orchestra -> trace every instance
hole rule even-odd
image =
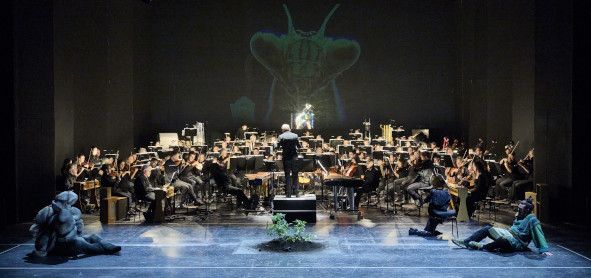
[[[243,124],[232,137],[229,132],[209,146],[195,146],[189,141],[179,140],[179,144],[166,151],[158,143],[131,153],[124,159],[111,155],[95,146],[91,147],[87,156],[83,153],[64,161],[60,188],[72,190],[75,183],[91,180],[98,180],[102,187],[110,187],[113,195],[125,197],[132,203],[138,200],[151,201],[150,188],[174,187],[177,207],[199,207],[213,202],[213,196],[235,196],[238,210],[259,209],[269,206],[269,202],[260,202],[259,195],[270,196],[284,194],[288,197],[299,197],[301,191],[317,194],[322,190],[327,180],[346,179],[357,181],[350,200],[344,207],[350,210],[356,210],[373,196],[377,196],[377,205],[409,205],[420,208],[435,182],[441,180],[452,196],[452,207],[458,207],[460,200],[457,193],[459,188],[467,188],[468,195],[465,201],[471,217],[478,202],[487,198],[512,202],[523,199],[525,192],[532,189],[533,165],[534,153],[532,148],[522,160],[515,160],[514,151],[520,145],[511,142],[505,147],[503,159],[496,160],[495,149],[487,149],[483,139],[470,150],[461,140],[444,137],[440,144],[428,140],[425,135],[403,136],[399,127],[395,130],[386,126],[381,126],[388,134],[371,138],[356,130],[348,135],[334,136],[327,141],[320,135],[307,130],[299,138],[287,124],[282,126],[282,133],[278,135],[274,132],[260,132]],[[267,173],[272,174],[272,186],[265,187],[266,192],[253,192],[246,174]],[[343,193],[327,190],[329,196]]]

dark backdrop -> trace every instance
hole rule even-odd
[[[255,103],[255,121],[250,125],[275,129],[282,123],[289,122],[289,114],[274,113],[271,123],[265,127],[261,121],[267,108],[267,98],[273,77],[250,55],[249,40],[254,33],[261,30],[283,33],[287,32],[287,20],[280,1],[189,1],[180,3],[176,1],[154,1],[144,14],[144,22],[138,30],[140,43],[136,43],[136,65],[134,77],[136,92],[135,113],[140,142],[158,131],[176,131],[189,122],[204,121],[210,123],[208,131],[218,133],[228,129],[234,131],[240,123],[232,119],[229,104],[244,95]],[[458,44],[457,22],[458,4],[446,1],[344,1],[328,23],[326,35],[356,40],[361,45],[361,54],[358,62],[335,81],[342,96],[348,120],[343,126],[336,122],[318,124],[323,127],[342,128],[360,127],[363,118],[371,118],[376,124],[394,119],[407,126],[423,126],[454,131],[459,126],[456,116]],[[325,17],[336,2],[304,1],[287,1],[296,28],[306,31],[317,30]],[[275,97],[280,98],[283,93],[280,88]]]
[[[53,197],[53,180],[65,157],[88,151],[90,144],[129,153],[133,146],[145,145],[159,132],[179,131],[187,122],[207,121],[209,136],[236,129],[238,124],[231,119],[229,104],[242,95],[254,100],[257,126],[265,110],[271,75],[250,56],[248,44],[251,35],[262,29],[284,34],[288,25],[279,1],[153,1],[148,6],[141,0],[45,1],[13,1],[12,9],[3,10],[12,31],[4,42],[14,51],[7,61],[7,74],[14,76],[5,88],[13,93],[4,104],[8,120],[14,124],[14,136],[9,136],[6,155],[15,164],[2,169],[8,173],[0,198],[1,222],[27,221]],[[375,124],[393,119],[408,127],[424,126],[434,129],[436,137],[449,133],[471,143],[480,137],[505,143],[509,139],[523,142],[517,151],[519,159],[534,143],[537,147],[536,181],[548,184],[554,196],[549,207],[557,209],[551,219],[559,221],[561,213],[576,221],[576,214],[568,213],[572,208],[561,205],[577,202],[580,208],[589,208],[589,199],[583,186],[572,183],[572,111],[572,4],[568,1],[344,1],[327,25],[327,36],[355,39],[362,46],[359,61],[336,80],[349,118],[344,126],[330,125],[334,132],[359,126],[364,117],[370,117]],[[316,30],[335,2],[287,1],[297,29]],[[274,128],[289,118],[277,114],[269,127]]]

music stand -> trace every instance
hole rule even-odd
[[[316,157],[317,163],[315,164],[320,164],[325,168],[329,168],[335,165],[336,163],[336,155],[334,154],[326,153]],[[321,165],[316,165],[319,166]]]
[[[504,171],[503,167],[500,164],[493,160],[485,160],[486,163],[492,176],[497,176],[501,175]]]
[[[240,146],[239,148],[242,154],[245,155],[249,155],[250,153],[250,148],[247,146]]]
[[[262,170],[265,165],[264,162],[264,156],[262,155],[250,155],[245,157],[246,158],[246,162],[245,167],[246,167],[246,171],[258,172],[258,171]]]
[[[337,146],[342,145],[344,144],[344,140],[342,139],[330,139],[329,141],[330,147],[335,148],[336,150]]]
[[[205,154],[207,152],[208,146],[206,145],[194,145],[191,147],[195,148],[195,149],[197,153],[201,153]]]
[[[387,142],[386,140],[382,139],[375,139],[371,141],[371,144],[375,146],[375,145],[386,146]]]
[[[308,142],[314,138],[314,136],[302,136],[298,138],[303,141]]]
[[[300,165],[299,169],[301,170],[298,172],[315,172],[314,161],[313,159],[297,159]]]
[[[346,145],[341,145],[337,146],[337,152],[342,155],[343,154],[347,154],[348,152],[352,152],[354,148],[352,145],[344,146]]]
[[[322,149],[323,141],[322,139],[311,139],[310,138],[309,143],[310,148],[315,149],[318,147],[321,147]]]
[[[366,152],[366,154],[371,155],[373,151],[373,150],[372,146],[358,146],[358,147],[362,152]]]
[[[351,140],[351,145],[355,146],[356,147],[364,145],[364,141],[362,140]]]
[[[375,151],[372,153],[372,157],[375,159],[376,159],[380,160],[383,159],[384,155],[384,151]]]
[[[218,152],[207,152],[206,157],[206,159],[210,159],[214,157],[216,157],[214,158],[220,157],[221,154]]]
[[[445,167],[453,167],[453,161],[451,155],[444,154],[446,155],[440,155],[441,159],[441,165]]]
[[[398,154],[399,159],[407,160],[411,157],[410,156],[408,152],[396,152],[397,156]]]
[[[247,162],[246,161],[246,157],[244,156],[233,156],[235,157],[230,157],[229,170],[232,171],[245,171],[247,167],[246,166]]]

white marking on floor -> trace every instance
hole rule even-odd
[[[102,266],[100,267],[0,267],[0,270],[122,270],[145,269],[591,269],[591,267],[561,266],[531,267],[525,266],[521,267],[517,266],[430,266],[398,266],[343,266],[317,266],[319,267],[311,266],[138,266],[134,267],[116,266]]]
[[[13,247],[8,249],[1,252],[0,251],[0,255],[4,254],[22,245],[19,245],[21,244],[17,245]]]
[[[585,256],[581,254],[570,249],[558,244],[555,244],[558,246],[566,250],[583,258],[589,261],[591,261],[591,258]]]

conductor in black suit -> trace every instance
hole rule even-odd
[[[297,161],[298,155],[297,151],[301,146],[298,139],[298,135],[292,132],[288,124],[283,124],[281,128],[282,130],[282,134],[278,136],[278,139],[276,145],[281,146],[282,150],[282,157],[285,176],[285,193],[288,198],[293,194],[298,196],[298,172],[299,170]]]

